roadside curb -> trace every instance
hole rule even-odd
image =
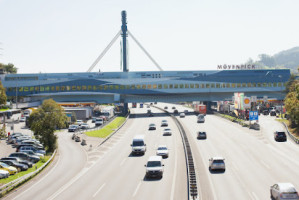
[[[283,122],[281,122],[284,126],[286,129],[288,134],[291,138],[296,144],[299,144],[299,139],[298,139],[290,133],[287,125]]]
[[[21,177],[10,182],[6,184],[0,188],[0,198],[4,196],[7,193],[13,189],[21,185],[38,174],[40,172],[51,162],[56,154],[56,151],[58,150],[55,150],[49,160],[41,166],[41,167],[34,171]]]

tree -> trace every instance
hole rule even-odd
[[[0,63],[0,68],[4,69],[5,71],[5,72],[13,74],[16,74],[17,73],[17,69],[14,65],[14,64],[11,63],[5,64]]]
[[[5,89],[2,84],[0,80],[0,105],[6,105],[7,97],[5,91]]]
[[[48,152],[52,152],[56,149],[57,145],[57,137],[54,133],[57,128],[64,128],[66,124],[67,120],[67,117],[65,113],[64,114],[64,109],[59,105],[52,99],[49,99],[44,101],[41,107],[36,110],[30,115],[29,120],[30,129],[33,131],[36,138],[41,141],[41,142],[45,147],[47,151]]]

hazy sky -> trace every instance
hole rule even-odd
[[[121,11],[126,9],[128,17],[128,28],[133,34],[164,70],[216,70],[218,64],[241,64],[250,58],[257,59],[258,54],[265,53],[272,55],[276,53],[299,45],[299,0],[291,0],[184,0],[71,0],[0,0],[0,55],[0,63],[12,63],[19,68],[19,73],[28,73],[77,72],[85,72],[121,28]],[[133,41],[129,37],[129,71],[158,70]],[[120,71],[120,38],[93,71]]]

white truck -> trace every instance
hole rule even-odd
[[[104,124],[104,122],[103,118],[96,118],[95,124],[96,126],[100,126]]]
[[[105,116],[107,120],[113,117],[114,115],[114,107],[112,106],[108,106],[104,108],[101,110],[101,115]]]

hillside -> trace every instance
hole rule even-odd
[[[291,69],[291,72],[296,73],[298,73],[297,69],[299,66],[299,47],[295,47],[290,49],[282,51],[278,53],[273,55],[273,56],[265,54],[260,54],[259,56],[259,60],[255,61],[254,62],[251,58],[247,63],[250,64],[254,64],[259,67],[262,68],[287,68]]]

